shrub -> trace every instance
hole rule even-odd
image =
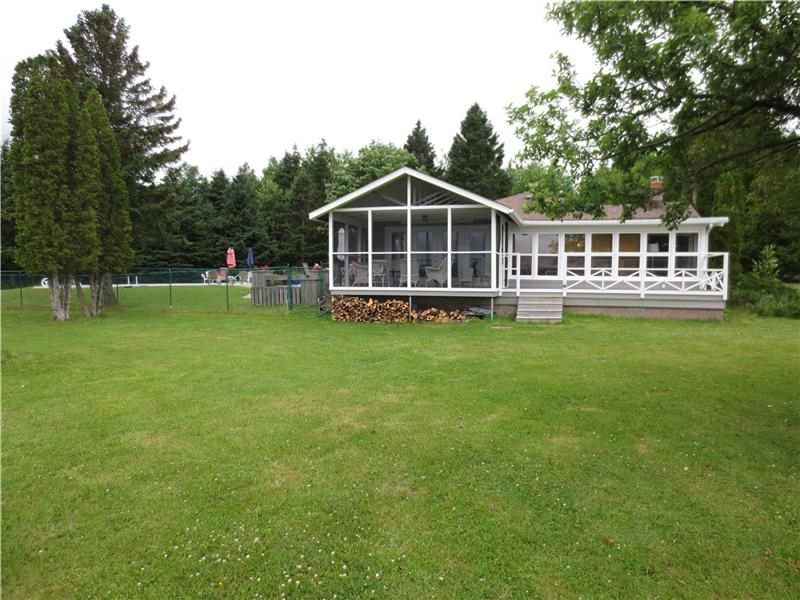
[[[772,277],[767,277],[760,275],[754,271],[740,277],[730,295],[731,304],[739,306],[763,316],[786,317],[800,319],[800,292]]]

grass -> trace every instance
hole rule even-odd
[[[165,308],[165,289],[122,289],[124,307],[96,320],[50,323],[43,291],[26,290],[26,308],[16,308],[17,290],[3,291],[2,470],[2,591],[5,598],[95,596],[163,598],[172,596],[357,598],[796,597],[800,594],[800,385],[800,322],[730,313],[725,322],[685,322],[569,316],[558,326],[520,325],[506,320],[455,325],[365,325],[336,323],[303,309],[292,313],[249,306],[238,288],[230,315],[220,311],[220,288],[183,288],[174,309]]]

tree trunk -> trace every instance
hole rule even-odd
[[[100,314],[102,309],[103,299],[104,275],[93,274],[90,279],[90,311],[92,316],[96,316]]]
[[[98,308],[104,305],[107,306],[116,306],[118,303],[116,296],[114,294],[112,275],[110,272],[102,273],[102,280],[100,288],[101,297],[99,303]]]
[[[51,306],[53,313],[53,319],[61,322],[69,320],[70,304],[70,287],[69,278],[59,274],[51,274],[48,278],[48,284],[51,300]],[[66,284],[62,283],[66,280]]]
[[[78,298],[80,306],[85,317],[89,317],[93,315],[91,315],[90,306],[86,302],[81,284],[79,278],[77,275],[74,279],[76,290],[76,294]]]

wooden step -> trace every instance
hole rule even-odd
[[[551,289],[544,289],[536,290],[526,289],[519,295],[517,309],[516,320],[520,322],[533,323],[556,323],[562,321],[563,311],[563,295]]]

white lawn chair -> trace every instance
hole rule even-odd
[[[359,263],[350,263],[355,265],[355,275],[353,283],[354,286],[369,286],[369,278],[368,265]]]
[[[448,270],[447,257],[445,256],[437,267],[424,266],[426,278],[428,283],[434,282],[434,281],[438,283],[440,287],[445,287],[447,283],[448,277],[447,268]]]

